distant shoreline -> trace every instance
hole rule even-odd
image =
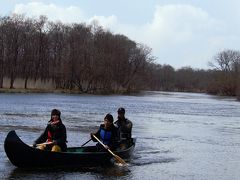
[[[4,88],[0,88],[0,93],[62,93],[77,94],[85,94],[79,91],[73,90],[55,89],[57,90],[45,89],[24,89],[16,88],[12,89]]]
[[[61,93],[70,94],[93,95],[124,95],[129,94],[127,95],[134,94],[140,94],[141,91],[128,93],[127,92],[117,93],[103,93],[99,92],[89,93],[85,93],[79,90],[73,89],[75,90],[59,89],[30,89],[14,88],[13,89],[7,88],[0,88],[0,93]]]

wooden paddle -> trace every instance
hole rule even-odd
[[[45,143],[36,144],[35,146],[48,145],[52,144],[54,142],[43,142]],[[32,146],[33,148],[33,145],[29,145]]]
[[[120,157],[115,154],[109,149],[107,149],[109,153],[111,153],[118,162],[124,165],[128,164]],[[93,136],[104,148],[105,146],[94,134]]]
[[[81,147],[82,147],[87,144],[87,143],[91,141],[91,139],[88,140],[88,141],[81,145]]]

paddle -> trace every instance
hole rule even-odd
[[[45,143],[35,144],[35,146],[48,145],[52,144],[54,142],[43,142]],[[33,148],[33,145],[29,145],[32,146]]]
[[[115,154],[109,149],[107,149],[109,153],[111,153],[118,162],[124,165],[126,165],[126,162],[120,157]],[[104,148],[105,146],[94,134],[93,136]]]
[[[91,139],[88,140],[88,141],[81,145],[81,147],[82,147],[87,144],[87,143],[91,141]]]

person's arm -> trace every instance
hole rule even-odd
[[[127,120],[127,123],[126,123],[124,128],[125,130],[126,131],[130,133],[131,133],[132,129],[132,122],[129,120]]]
[[[112,134],[110,144],[108,146],[109,148],[114,150],[118,145],[119,141],[119,138],[117,129],[114,125],[112,128]]]
[[[100,134],[101,124],[97,132],[93,133],[90,134],[92,141],[97,142],[97,140],[92,136],[94,135],[98,138],[100,138]]]
[[[63,144],[67,142],[66,128],[65,125],[62,124],[61,127],[60,131],[60,135],[58,139],[54,140],[56,141],[55,144]]]
[[[37,144],[41,143],[46,142],[47,138],[48,126],[47,126],[42,134],[34,141],[34,145]]]

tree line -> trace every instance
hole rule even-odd
[[[209,67],[212,68],[207,70],[199,69],[193,69],[190,67],[184,67],[176,70],[169,65],[152,65],[152,69],[151,73],[153,78],[150,82],[150,89],[153,90],[178,91],[191,92],[203,92],[211,94],[227,96],[237,96],[240,100],[240,51],[236,50],[231,50],[229,49],[218,52],[209,63]]]
[[[224,95],[240,96],[239,77],[240,52],[232,50],[225,50],[217,54],[209,64],[212,69],[207,70],[184,67],[180,69],[175,69],[170,65],[163,65],[155,63],[156,58],[152,55],[151,50],[148,46],[136,42],[121,34],[114,34],[108,30],[104,30],[96,21],[89,25],[82,23],[63,24],[62,22],[51,22],[44,15],[37,18],[27,18],[23,15],[13,15],[9,16],[0,17],[0,88],[3,88],[3,82],[6,77],[10,79],[10,84],[9,89],[14,88],[14,83],[17,78],[21,78],[24,82],[24,89],[28,89],[28,84],[29,80],[40,80],[45,81],[52,80],[55,89],[76,90],[80,93],[117,93],[132,92],[142,90],[186,91],[193,92],[205,92]]]
[[[150,48],[135,42],[123,35],[115,34],[105,30],[95,22],[90,25],[82,24],[63,24],[60,22],[49,22],[46,17],[41,16],[37,19],[30,18],[26,18],[22,15],[0,17],[0,87],[2,86],[3,78],[6,77],[10,78],[10,88],[14,88],[13,84],[16,78],[22,78],[25,82],[25,88],[28,89],[28,79],[53,80],[56,89],[77,89],[81,92],[89,93],[98,92],[111,92],[130,91],[139,87],[139,83],[137,77],[141,76],[146,64],[152,61],[151,52]]]

